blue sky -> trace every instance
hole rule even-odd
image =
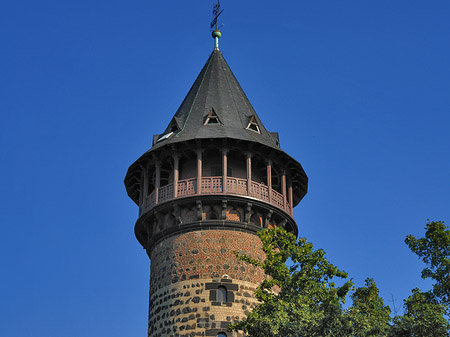
[[[0,324],[3,336],[145,336],[147,323],[149,268],[148,257],[135,239],[133,229],[138,210],[126,194],[122,181],[129,165],[151,146],[152,135],[163,132],[214,47],[208,28],[214,1],[38,1],[20,0],[0,5],[0,85],[1,211],[0,262],[3,270],[0,280]],[[387,304],[393,297],[398,307],[414,287],[429,288],[429,283],[420,280],[421,263],[402,242],[407,234],[423,235],[427,219],[450,221],[450,3],[446,1],[288,1],[280,2],[223,0],[221,50],[267,129],[280,132],[281,147],[301,163],[309,177],[309,192],[294,213],[301,234],[327,252],[328,259],[349,273],[360,286],[366,277],[374,277]]]

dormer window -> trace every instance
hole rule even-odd
[[[157,143],[168,138],[174,134],[174,132],[171,132],[167,133],[159,137],[159,139],[157,139],[156,143]]]
[[[157,143],[164,140],[169,138],[170,137],[179,130],[178,126],[174,118],[173,118],[168,127],[166,130],[167,132],[159,136],[154,143]]]
[[[205,120],[204,125],[220,125],[222,124],[219,119],[219,118],[215,112],[214,109],[211,109],[211,110],[207,116]]]
[[[257,133],[260,134],[260,129],[257,123],[255,116],[251,116],[250,120],[246,128],[246,129]]]
[[[177,122],[176,124],[175,120],[172,120],[169,126],[169,132],[174,132],[178,131],[179,128],[178,127]]]

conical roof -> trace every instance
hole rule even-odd
[[[269,131],[265,128],[218,48],[215,48],[180,106],[163,133],[153,137],[153,146],[129,167],[125,180],[128,195],[138,204],[139,197],[141,174],[146,162],[157,158],[163,153],[167,154],[178,150],[182,152],[187,144],[199,146],[211,144],[211,140],[223,140],[222,144],[237,146],[243,150],[252,149],[252,152],[258,151],[268,158],[275,158],[282,163],[291,177],[293,188],[294,206],[306,195],[308,179],[301,165],[280,148],[278,137],[278,133]]]
[[[279,148],[277,134],[272,134],[266,130],[220,51],[216,48],[210,56],[190,90],[163,134],[155,138],[155,143],[151,151],[162,146],[194,139],[229,138],[259,143],[274,148]]]

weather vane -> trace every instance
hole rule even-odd
[[[220,0],[217,1],[217,4],[214,5],[213,10],[213,19],[210,24],[210,29],[216,28],[214,29],[216,30],[218,29],[217,24],[218,26],[217,20],[219,16],[219,15],[224,11],[220,9]]]

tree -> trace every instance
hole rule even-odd
[[[347,280],[340,286],[335,285],[333,278],[346,279],[348,275],[326,260],[324,250],[313,250],[313,245],[302,237],[297,241],[294,235],[280,228],[262,230],[258,235],[262,241],[266,259],[262,262],[243,255],[237,254],[239,258],[263,269],[268,276],[258,287],[255,293],[256,298],[261,302],[245,319],[230,326],[230,330],[242,330],[251,337],[272,337],[309,336],[313,337],[342,336],[347,336],[351,325],[341,307],[347,294],[353,285],[352,280]],[[292,262],[292,266],[285,266],[288,259]]]
[[[412,235],[408,235],[405,242],[413,252],[419,256],[427,266],[422,272],[422,279],[429,278],[435,281],[431,294],[438,301],[448,306],[450,305],[450,231],[443,221],[428,222],[425,228],[426,229],[425,238],[416,238]]]
[[[417,239],[410,234],[405,241],[413,252],[417,254],[428,266],[422,272],[422,277],[434,279],[433,291],[423,292],[416,288],[404,303],[405,314],[390,319],[391,310],[379,295],[379,291],[373,279],[367,278],[364,286],[356,289],[350,296],[353,302],[349,309],[343,310],[342,306],[349,291],[354,289],[353,284],[346,273],[327,261],[323,250],[314,250],[313,245],[303,238],[296,240],[295,236],[280,228],[267,229],[257,233],[261,240],[266,257],[263,262],[237,253],[238,258],[263,269],[267,277],[257,288],[255,295],[260,302],[244,320],[228,326],[230,331],[242,330],[250,337],[341,337],[389,337],[449,337],[450,325],[445,316],[450,296],[450,232],[443,222],[431,222],[427,224],[425,238]],[[334,279],[340,279],[341,287],[335,284]]]
[[[385,305],[383,300],[379,295],[379,291],[374,280],[370,278],[365,280],[366,286],[358,288],[350,296],[353,302],[351,307],[347,311],[348,318],[351,323],[351,336],[359,337],[374,336],[386,336],[389,334],[390,326],[390,315],[391,311],[389,306]]]
[[[412,295],[405,300],[404,303],[405,312],[404,316],[394,316],[391,334],[392,337],[441,337],[449,336],[449,332],[450,326],[444,317],[445,311],[445,307],[429,298],[429,294],[421,292],[418,288],[412,290]]]

